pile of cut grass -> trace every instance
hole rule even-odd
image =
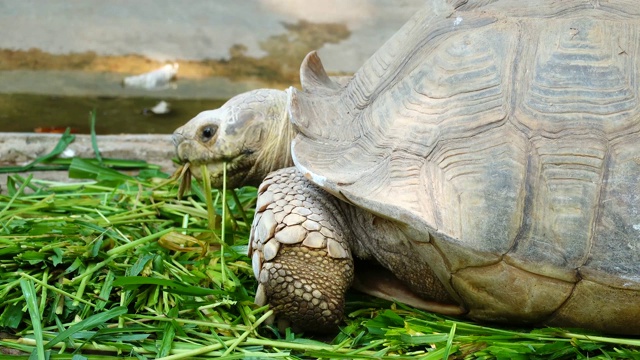
[[[640,340],[608,337],[559,329],[514,330],[488,327],[436,315],[356,294],[350,294],[347,303],[349,315],[336,338],[313,338],[310,334],[279,333],[264,321],[273,313],[267,308],[253,305],[255,283],[246,250],[256,193],[253,188],[226,191],[210,190],[207,184],[192,183],[191,193],[178,200],[178,186],[152,167],[133,177],[103,166],[100,162],[77,159],[71,162],[70,175],[95,179],[73,184],[47,182],[16,175],[10,176],[7,186],[9,194],[0,196],[0,353],[35,359],[79,359],[121,356],[173,359],[202,358],[240,359],[287,358],[395,358],[435,359],[458,358],[507,359],[640,358]]]

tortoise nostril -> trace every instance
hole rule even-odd
[[[172,136],[172,141],[175,147],[179,147],[177,146],[184,141],[184,136],[181,130],[182,129],[179,129],[175,131]]]

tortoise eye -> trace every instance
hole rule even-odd
[[[216,130],[216,128],[211,126],[207,126],[202,129],[202,133],[201,135],[204,142],[211,140],[215,134]]]

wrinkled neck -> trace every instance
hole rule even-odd
[[[270,109],[270,113],[267,115],[269,120],[266,125],[266,134],[261,151],[258,155],[256,162],[256,166],[262,178],[271,172],[283,168],[293,166],[291,151],[291,143],[295,135],[295,131],[289,117],[289,112],[287,108],[286,94],[283,92],[284,96],[274,99],[274,104]]]

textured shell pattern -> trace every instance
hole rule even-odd
[[[492,279],[509,276],[517,291],[517,282],[539,277],[555,284],[559,307],[572,292],[577,297],[597,291],[632,293],[631,297],[615,296],[610,301],[639,301],[640,283],[640,122],[638,87],[640,30],[640,9],[635,1],[432,1],[391,39],[342,87],[318,75],[317,60],[307,59],[302,70],[303,91],[294,91],[291,100],[292,121],[300,132],[292,146],[296,165],[307,177],[337,197],[406,226],[413,239],[430,250],[415,252],[430,262],[441,279],[466,299],[479,304],[488,301],[478,287],[492,294]]]

